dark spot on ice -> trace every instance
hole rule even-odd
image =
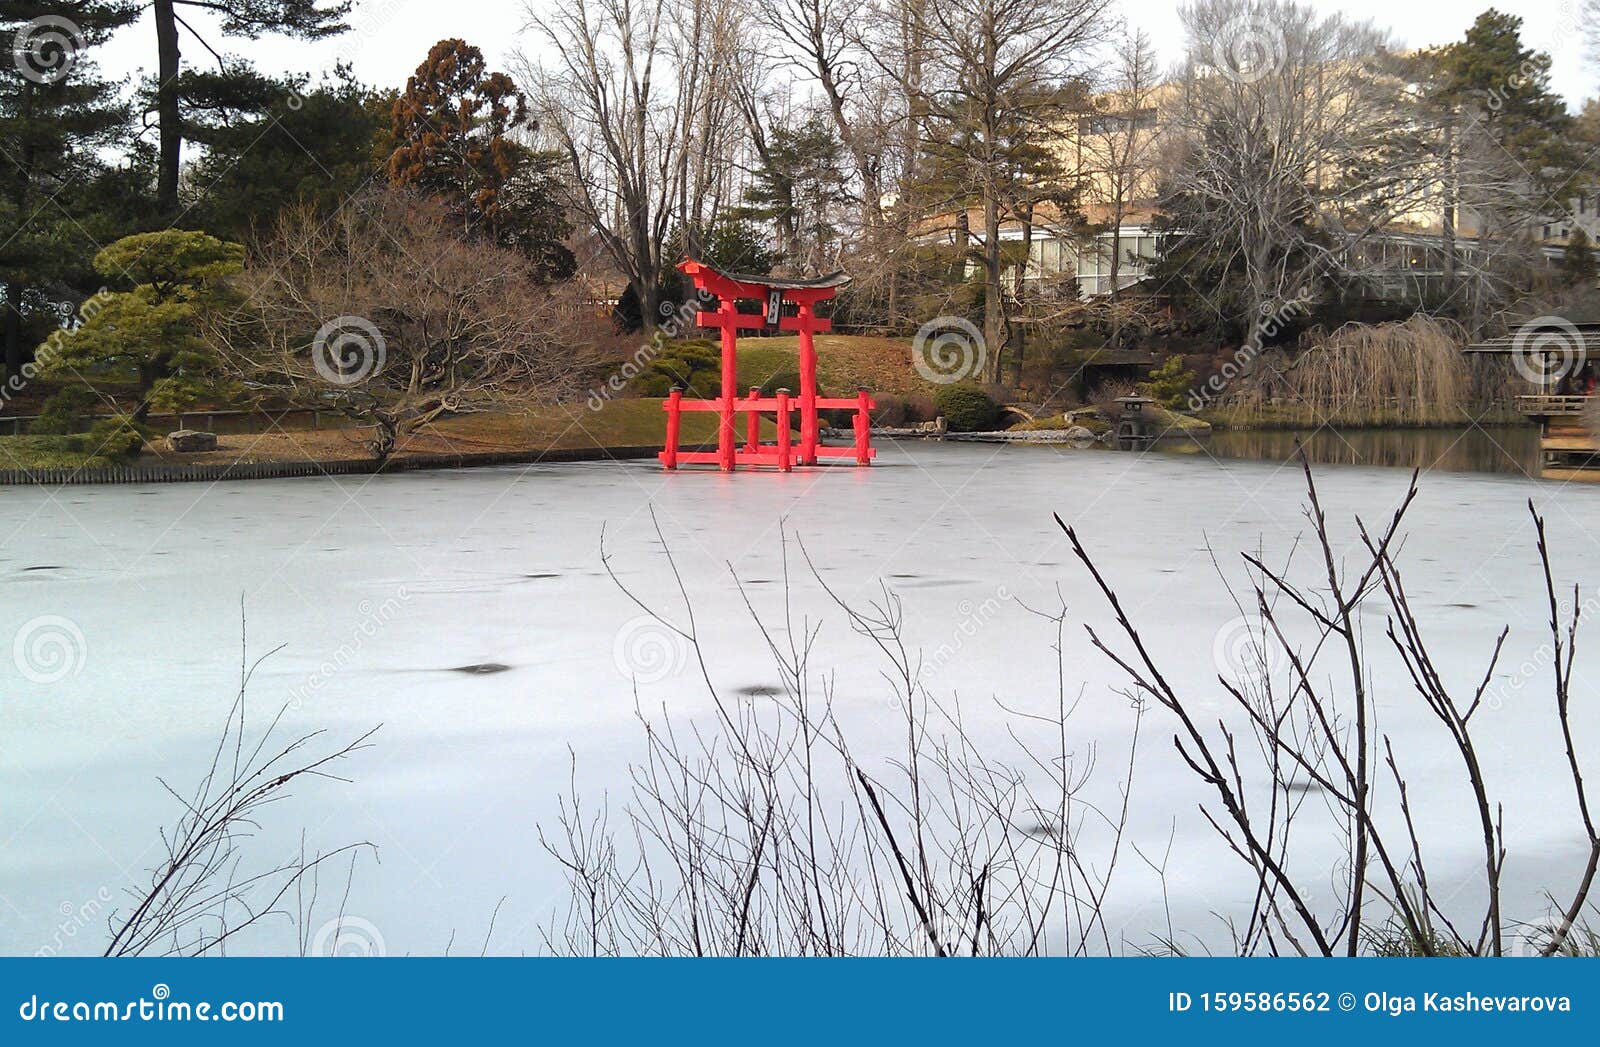
[[[1473,603],[1453,603],[1448,606],[1453,608],[1464,609],[1474,609],[1478,607],[1478,605]]]
[[[57,565],[42,565],[23,568],[23,572],[54,571],[63,569]]]
[[[561,577],[561,573],[551,572],[542,572],[540,573],[524,574],[522,577],[527,580],[542,580],[553,579]]]
[[[897,579],[915,579],[923,577],[923,575],[911,573],[898,573],[892,574],[889,577]]]
[[[784,688],[780,685],[759,684],[743,686],[735,689],[735,693],[746,696],[755,697],[776,697],[784,693]]]
[[[1313,794],[1323,792],[1324,787],[1314,782],[1292,782],[1287,787],[1290,792],[1300,794]]]
[[[448,671],[471,675],[489,675],[509,671],[510,666],[500,663],[489,662],[454,667]]]
[[[1052,840],[1059,840],[1061,836],[1059,824],[1055,822],[1036,821],[1027,831],[1028,835],[1036,838]]]

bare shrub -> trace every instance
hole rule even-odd
[[[184,808],[176,823],[162,833],[166,856],[151,872],[148,886],[130,891],[130,906],[111,915],[105,956],[200,956],[225,954],[241,934],[275,917],[298,925],[302,953],[306,943],[306,925],[317,905],[316,881],[325,864],[348,857],[352,875],[357,852],[372,849],[369,843],[357,843],[309,856],[303,847],[294,855],[263,868],[246,865],[245,846],[260,828],[259,819],[269,805],[286,797],[290,786],[306,778],[337,778],[334,768],[367,745],[375,730],[317,754],[311,747],[322,739],[320,731],[283,739],[278,732],[286,709],[280,709],[258,733],[250,726],[245,693],[257,663],[241,670],[241,686],[204,774],[193,791],[181,795],[163,780],[160,784]]]
[[[1504,907],[1505,808],[1486,781],[1473,720],[1485,705],[1508,631],[1503,629],[1490,649],[1480,683],[1468,694],[1452,693],[1417,617],[1395,558],[1404,518],[1417,494],[1416,473],[1401,504],[1380,532],[1356,520],[1361,556],[1355,564],[1343,564],[1303,455],[1319,584],[1291,581],[1290,564],[1271,568],[1262,557],[1245,555],[1253,580],[1239,608],[1254,620],[1245,657],[1261,671],[1217,678],[1249,725],[1244,735],[1220,720],[1213,726],[1194,685],[1169,676],[1073,529],[1057,519],[1109,605],[1122,643],[1114,645],[1090,626],[1090,640],[1125,672],[1140,694],[1177,716],[1176,750],[1213,796],[1203,815],[1249,871],[1256,886],[1253,905],[1236,933],[1239,953],[1506,955],[1518,940],[1547,957],[1573,949],[1600,863],[1600,842],[1571,726],[1571,686],[1581,605],[1574,587],[1570,616],[1562,619],[1543,520],[1529,502],[1547,596],[1554,714],[1565,752],[1545,754],[1550,764],[1565,767],[1576,797],[1579,832],[1589,851],[1577,881],[1552,897],[1552,913],[1530,921],[1517,921]],[[1377,597],[1389,604],[1386,638],[1415,695],[1438,722],[1463,771],[1462,800],[1472,813],[1470,823],[1452,828],[1479,840],[1483,869],[1466,890],[1441,889],[1429,871],[1405,770],[1408,757],[1378,725],[1374,678],[1360,623],[1363,605]],[[1296,843],[1312,833],[1342,839],[1347,860],[1336,872],[1332,904],[1316,901],[1327,888],[1305,873]],[[1321,810],[1305,801],[1313,792],[1327,801]]]
[[[1127,674],[1134,741],[1115,781],[1118,802],[1100,807],[1090,798],[1095,746],[1074,740],[1063,639],[1066,608],[1043,616],[1055,626],[1057,708],[1045,716],[1008,709],[1019,755],[1009,759],[975,741],[962,707],[931,692],[928,671],[940,663],[906,646],[901,601],[891,592],[860,608],[827,591],[857,634],[876,646],[905,741],[885,774],[853,744],[834,704],[835,677],[817,665],[819,624],[793,616],[786,540],[783,611],[772,623],[744,602],[783,679],[770,695],[734,697],[715,686],[701,648],[694,609],[668,552],[682,605],[673,622],[633,597],[692,651],[716,712],[710,728],[642,715],[647,755],[633,766],[632,793],[621,811],[585,800],[575,783],[541,842],[566,872],[571,904],[546,930],[544,945],[557,953],[592,955],[1019,955],[1181,951],[1178,938],[1199,938],[1196,928],[1145,929],[1154,941],[1129,945],[1107,921],[1106,898],[1123,852],[1131,849],[1167,883],[1169,857],[1153,863],[1127,834],[1140,718],[1152,704],[1173,723],[1175,752],[1203,787],[1199,811],[1246,871],[1244,912],[1218,912],[1233,952],[1243,955],[1570,955],[1594,948],[1589,924],[1600,843],[1571,717],[1580,592],[1562,612],[1542,518],[1531,508],[1548,609],[1548,653],[1561,751],[1523,754],[1526,761],[1564,769],[1577,805],[1572,834],[1586,851],[1574,881],[1553,887],[1545,912],[1510,912],[1505,891],[1505,806],[1486,774],[1478,739],[1507,630],[1495,639],[1471,690],[1453,691],[1418,618],[1396,559],[1417,479],[1380,531],[1356,521],[1355,562],[1345,563],[1303,456],[1312,539],[1310,568],[1245,555],[1250,587],[1234,595],[1249,632],[1241,660],[1259,670],[1219,678],[1235,717],[1214,713],[1211,685],[1171,676],[1074,530],[1060,524],[1114,617],[1115,636],[1087,625],[1089,641]],[[1443,751],[1456,765],[1464,819],[1418,825],[1407,770],[1432,754],[1428,737],[1393,738],[1379,724],[1378,695],[1389,690],[1361,627],[1374,601],[1387,605],[1386,663],[1436,724]],[[1480,862],[1442,879],[1429,866],[1430,839],[1474,840]],[[1324,856],[1329,840],[1344,857],[1331,868]]]
[[[556,953],[584,955],[975,955],[1109,952],[1116,948],[1102,908],[1121,851],[1134,752],[1127,753],[1114,807],[1098,807],[1085,794],[1095,762],[1092,746],[1075,753],[1064,671],[1052,716],[1014,714],[1019,754],[1011,761],[979,750],[964,727],[960,706],[936,701],[923,681],[930,665],[903,643],[900,600],[886,589],[881,599],[859,610],[834,597],[853,629],[876,646],[904,733],[904,750],[886,769],[859,758],[834,708],[833,684],[811,666],[816,626],[785,615],[769,624],[745,602],[782,678],[781,693],[733,697],[713,685],[703,660],[700,668],[717,713],[714,732],[642,715],[647,755],[634,767],[631,800],[618,816],[605,801],[589,803],[574,783],[555,826],[540,829],[540,840],[565,871],[571,906],[545,930],[545,946]],[[695,614],[679,583],[683,604],[676,625],[656,614],[700,658]],[[1065,614],[1046,616],[1060,634]]]
[[[493,408],[516,408],[571,392],[591,349],[589,333],[600,327],[570,289],[554,290],[543,284],[524,256],[492,244],[468,240],[443,203],[392,187],[354,197],[330,217],[308,206],[286,209],[240,279],[250,304],[217,333],[234,377],[261,396],[301,406],[337,410],[375,431],[370,448],[376,457],[387,458],[400,438],[448,414]]]

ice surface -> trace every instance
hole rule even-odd
[[[103,916],[86,928],[69,915],[120,898],[160,856],[159,828],[177,814],[157,775],[183,790],[197,779],[239,682],[242,623],[252,657],[282,646],[259,670],[249,695],[262,715],[294,696],[291,729],[324,729],[343,740],[381,723],[377,744],[346,767],[354,781],[311,783],[271,810],[251,854],[273,861],[296,849],[371,840],[382,862],[360,866],[348,909],[380,930],[390,954],[476,951],[503,896],[491,952],[538,951],[535,929],[563,900],[556,870],[535,839],[576,763],[581,784],[619,800],[641,742],[633,686],[617,663],[653,657],[636,608],[604,574],[600,532],[622,581],[671,613],[680,607],[651,519],[652,508],[691,592],[716,685],[758,697],[778,680],[731,575],[765,614],[782,607],[781,528],[803,542],[828,584],[848,600],[877,598],[881,582],[904,596],[910,640],[941,657],[933,690],[960,698],[979,737],[1005,745],[1005,718],[995,705],[1048,710],[1056,694],[1050,626],[1028,611],[1065,598],[1072,615],[1067,660],[1085,692],[1072,731],[1108,753],[1125,748],[1133,718],[1117,671],[1087,645],[1080,624],[1111,622],[1050,514],[1075,525],[1174,676],[1207,695],[1217,715],[1230,714],[1212,665],[1218,627],[1239,615],[1215,571],[1207,543],[1237,581],[1239,550],[1261,547],[1278,560],[1306,530],[1301,476],[1275,464],[1017,447],[888,445],[876,467],[778,474],[664,474],[650,464],[575,464],[325,480],[4,491],[0,609],[0,950],[81,953],[104,947]],[[1535,658],[1544,627],[1526,500],[1547,511],[1561,577],[1589,585],[1600,579],[1600,488],[1565,487],[1512,476],[1428,474],[1402,555],[1409,586],[1452,683],[1470,688],[1501,624],[1512,626],[1502,677]],[[1567,883],[1579,844],[1543,675],[1482,716],[1480,736],[1492,783],[1507,795],[1508,876],[1525,901]],[[1206,937],[1247,886],[1240,868],[1195,814],[1201,787],[1171,754],[1172,720],[1158,710],[1146,722],[1132,808],[1132,838],[1151,854],[1173,846],[1167,886],[1178,923]],[[1458,766],[1420,702],[1391,674],[1378,694],[1383,725],[1404,752],[1441,876],[1478,863]],[[824,622],[816,661],[837,677],[839,710],[860,752],[886,762],[901,741],[881,663],[797,562],[791,545],[794,607]],[[1354,542],[1353,515],[1380,524],[1405,491],[1405,471],[1330,466],[1320,472],[1322,496],[1343,542]],[[82,660],[59,682],[33,682],[14,669],[10,640],[42,615],[69,621],[82,635]],[[648,663],[638,704],[706,718],[711,703],[694,669],[667,646],[665,664]],[[1166,929],[1155,879],[1132,860],[1111,899],[1112,923],[1137,944]],[[1600,752],[1593,673],[1580,663],[1575,704],[1592,779]],[[1369,647],[1381,642],[1381,615],[1368,623]],[[260,948],[293,949],[289,934]]]

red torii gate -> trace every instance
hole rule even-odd
[[[668,413],[665,448],[658,456],[668,471],[682,464],[714,464],[727,473],[741,466],[771,466],[787,473],[795,464],[816,465],[820,459],[854,458],[857,465],[869,465],[876,452],[870,445],[870,412],[876,405],[863,387],[855,398],[822,398],[817,394],[815,334],[831,331],[831,321],[815,316],[816,304],[830,299],[851,280],[842,273],[811,279],[793,279],[725,273],[691,259],[679,264],[678,269],[693,279],[696,288],[720,300],[716,312],[697,312],[698,326],[721,329],[721,394],[716,400],[684,399],[682,388],[674,388],[662,408]],[[763,398],[755,387],[743,399],[738,396],[737,337],[740,330],[768,331],[773,329],[798,333],[799,351],[801,437],[798,451],[792,445],[790,418],[795,405],[788,390],[778,390],[773,398]],[[683,411],[715,412],[719,415],[718,448],[715,452],[684,451],[678,446]],[[854,409],[854,442],[852,447],[833,448],[820,446],[818,410]],[[776,443],[763,445],[758,438],[761,414],[774,414]],[[765,302],[764,315],[738,312],[740,299]],[[737,444],[735,415],[747,414],[746,439],[742,448]],[[795,315],[785,315],[785,306],[795,306]]]

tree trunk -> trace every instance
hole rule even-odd
[[[998,200],[992,187],[986,185],[984,204],[984,239],[983,252],[985,275],[984,337],[988,348],[987,382],[999,384],[1005,347],[1005,319],[1002,300],[1003,291],[1002,282],[1002,245],[1000,239],[1000,210]]]
[[[1444,257],[1443,299],[1446,303],[1453,297],[1456,287],[1456,256],[1457,196],[1455,152],[1455,114],[1453,110],[1446,113],[1443,146],[1445,169],[1445,199],[1441,222]]]
[[[178,30],[173,0],[153,0],[152,6],[158,41],[157,109],[159,134],[159,151],[157,205],[162,215],[175,216],[179,210],[178,191],[182,145],[181,114],[176,79],[179,74],[181,61]]]
[[[4,337],[4,357],[6,377],[11,380],[18,380],[25,360],[21,334],[22,323],[21,310],[22,288],[11,278],[6,282],[3,319]]]

